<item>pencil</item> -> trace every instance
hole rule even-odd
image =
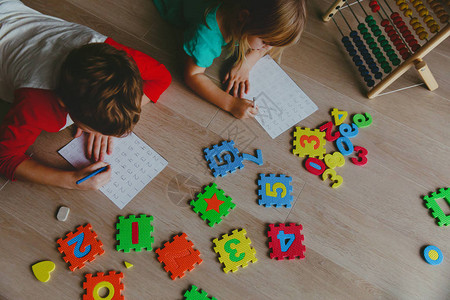
[[[107,166],[103,166],[105,167],[100,168],[88,175],[77,181],[76,180],[76,184],[79,184],[92,177],[106,170],[107,168]]]

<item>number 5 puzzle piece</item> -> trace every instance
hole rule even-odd
[[[293,178],[282,175],[277,176],[274,174],[259,174],[260,178],[258,181],[259,191],[258,189],[259,201],[259,205],[263,205],[269,207],[273,205],[276,207],[286,206],[287,208],[291,207],[291,203],[294,197],[291,195],[292,189],[291,182]]]
[[[290,223],[287,227],[285,224],[279,224],[278,226],[274,224],[269,224],[270,228],[268,232],[268,237],[272,239],[269,243],[269,247],[273,252],[269,254],[271,259],[277,258],[278,260],[282,260],[287,257],[290,260],[297,258],[301,259],[305,259],[304,253],[306,249],[303,244],[304,236],[300,233],[303,228],[301,224]]]
[[[311,157],[319,157],[321,160],[326,152],[325,145],[326,142],[325,137],[325,132],[321,132],[318,128],[312,131],[308,128],[295,127],[293,145],[294,146],[292,151],[294,155],[298,155],[301,157],[305,157],[307,154]]]
[[[242,162],[243,158],[239,153],[238,149],[234,147],[234,141],[233,140],[229,141],[223,141],[219,144],[215,145],[211,148],[204,148],[204,157],[208,163],[209,167],[213,172],[213,177],[224,176],[228,173],[233,173],[238,169],[242,169],[244,166]]]

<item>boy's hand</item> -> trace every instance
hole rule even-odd
[[[106,154],[111,155],[113,150],[113,142],[114,138],[110,136],[106,136],[96,132],[87,132],[89,136],[88,137],[87,145],[86,151],[87,149],[87,155],[86,155],[88,159],[92,159],[94,161],[104,161]],[[77,131],[74,137],[77,138],[83,134],[83,130],[77,127]]]
[[[88,166],[82,169],[75,171],[74,176],[74,180],[73,184],[76,189],[85,190],[97,190],[104,185],[110,180],[112,171],[111,166],[104,162],[100,161]],[[79,180],[104,166],[108,166],[106,170],[86,180],[79,184],[76,184],[76,181]]]
[[[234,101],[231,109],[230,112],[234,116],[239,119],[247,118],[251,118],[255,117],[258,112],[258,106],[253,107],[253,102],[249,100],[242,98],[234,98]]]
[[[231,70],[227,73],[222,83],[224,84],[228,81],[226,92],[229,93],[235,97],[243,98],[244,94],[248,93],[250,88],[249,77],[249,73],[250,69],[247,63],[245,61],[239,66],[233,66]]]

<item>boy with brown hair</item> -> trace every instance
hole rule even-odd
[[[74,189],[97,189],[109,181],[111,170],[109,165],[105,171],[78,185],[76,181],[107,164],[103,160],[106,153],[111,154],[113,137],[119,137],[129,134],[140,118],[141,106],[151,101],[155,102],[171,83],[171,77],[166,68],[148,55],[122,45],[86,27],[42,14],[27,7],[17,0],[0,0],[0,98],[14,103],[0,126],[0,173],[13,180],[17,179]],[[46,166],[24,154],[42,131],[57,132],[74,123],[77,127],[76,138],[84,132],[88,132],[87,156],[96,162],[81,170],[67,171]]]

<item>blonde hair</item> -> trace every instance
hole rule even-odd
[[[238,44],[237,59],[236,64],[241,64],[245,59],[245,55],[250,49],[248,42],[248,36],[256,36],[260,38],[267,44],[274,47],[269,52],[270,55],[276,57],[280,55],[284,47],[294,44],[298,41],[306,23],[306,0],[214,0],[214,2],[205,12],[205,16],[220,4],[220,11],[222,19],[222,27],[226,38],[229,42],[226,48],[229,52],[229,55],[233,54]],[[241,21],[243,11],[248,11],[248,15]]]

